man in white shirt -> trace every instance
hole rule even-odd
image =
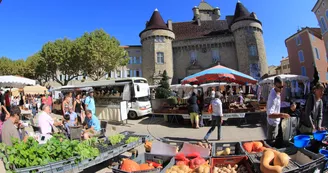
[[[285,113],[280,113],[281,103],[281,99],[280,95],[283,88],[283,84],[282,80],[279,76],[274,78],[274,87],[270,92],[267,102],[267,139],[271,140],[275,140],[278,134],[279,126],[282,117],[283,118],[287,118],[291,117],[287,114]]]
[[[215,129],[216,125],[218,128],[217,140],[220,140],[221,138],[221,125],[223,122],[223,114],[222,103],[220,99],[220,94],[218,93],[215,94],[215,100],[214,98],[211,102],[212,110],[212,116],[211,127],[207,133],[204,138],[205,141],[208,142],[208,139],[211,134]]]
[[[50,134],[50,136],[53,132],[53,126],[61,126],[62,124],[62,122],[54,122],[54,121],[50,115],[51,112],[50,107],[49,105],[43,105],[42,107],[42,111],[39,115],[38,120],[38,124],[40,128],[41,132],[41,134]]]

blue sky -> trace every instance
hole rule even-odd
[[[83,0],[3,0],[0,6],[0,57],[5,56],[14,59],[26,58],[41,49],[42,45],[48,41],[66,37],[73,39],[83,34],[84,32],[102,28],[111,35],[116,37],[120,41],[122,45],[140,44],[139,34],[144,28],[146,22],[150,17],[155,8],[158,8],[164,20],[171,19],[175,22],[191,20],[193,16],[192,11],[192,7],[197,6],[201,0],[130,0],[126,1],[100,0],[91,1]],[[315,15],[311,12],[316,0],[240,0],[247,7],[250,12],[254,11],[263,24],[264,34],[268,64],[278,64],[283,56],[287,56],[287,51],[284,42],[286,38],[295,33],[298,27],[306,26],[319,27]],[[221,20],[227,15],[233,14],[237,0],[206,0],[210,5],[221,8]]]

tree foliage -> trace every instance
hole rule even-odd
[[[120,43],[116,38],[112,37],[103,30],[96,30],[90,33],[86,33],[81,37],[76,40],[76,49],[74,49],[75,53],[79,55],[79,57],[83,57],[84,59],[83,63],[84,71],[90,78],[94,80],[98,80],[104,76],[109,72],[116,69],[118,66],[122,66],[128,64],[127,54],[124,48],[120,47]]]
[[[156,88],[156,93],[155,97],[161,99],[165,99],[170,97],[170,84],[168,82],[169,78],[166,71],[165,69],[162,75],[162,78],[159,84],[160,86]]]
[[[86,33],[82,36],[74,40],[71,40],[66,38],[62,39],[58,39],[52,42],[48,42],[43,45],[41,50],[33,55],[28,57],[25,62],[23,59],[13,61],[6,57],[0,57],[0,75],[18,75],[37,80],[42,84],[46,83],[51,79],[62,85],[67,85],[72,80],[79,76],[86,75],[94,80],[98,80],[103,77],[109,72],[115,70],[117,67],[126,65],[128,63],[127,52],[121,47],[119,42],[116,38],[112,37],[103,30],[96,30],[90,33]],[[60,73],[63,78],[58,77]]]

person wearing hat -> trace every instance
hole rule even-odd
[[[90,110],[92,113],[92,115],[96,115],[96,111],[95,113],[96,110],[94,97],[94,93],[93,89],[90,89],[89,91],[89,95],[90,96],[86,97],[85,102],[85,110]]]

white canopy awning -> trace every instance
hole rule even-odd
[[[306,76],[299,75],[287,74],[283,74],[285,75],[280,75],[274,76],[264,79],[258,83],[261,85],[264,84],[272,84],[275,77],[279,76],[283,81],[290,81],[295,80],[305,82],[305,81],[309,81],[309,78]]]
[[[32,85],[36,85],[36,81],[34,80],[22,77],[9,75],[10,76],[0,76],[0,87],[8,87],[19,88],[23,88],[25,86]]]

